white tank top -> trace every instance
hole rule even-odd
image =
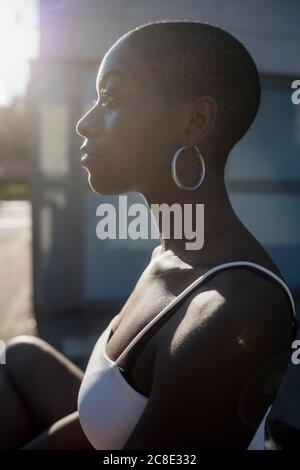
[[[105,349],[111,330],[114,317],[97,341],[89,360],[78,395],[78,409],[81,426],[88,439],[96,450],[121,450],[130,436],[141,416],[148,402],[148,398],[133,388],[125,379],[118,365],[122,359],[137,342],[151,327],[173,307],[186,297],[194,289],[210,276],[215,273],[226,268],[239,267],[246,267],[266,274],[278,282],[287,293],[291,303],[294,317],[296,323],[295,307],[291,292],[285,283],[275,274],[266,268],[251,262],[243,261],[237,261],[219,265],[211,269],[197,279],[182,292],[141,330],[120,355],[114,363],[106,354]],[[247,450],[264,450],[264,429],[266,417],[270,411],[270,406],[260,424]]]

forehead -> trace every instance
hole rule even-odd
[[[138,88],[144,85],[144,80],[146,77],[144,64],[142,62],[134,52],[129,47],[125,42],[120,41],[111,47],[105,55],[100,65],[97,77],[96,84],[99,88],[105,85],[111,79],[116,80],[124,86]]]

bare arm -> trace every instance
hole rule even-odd
[[[209,298],[198,307],[197,296],[191,303],[182,323],[177,327],[175,333],[159,345],[156,357],[151,392],[147,406],[122,450],[171,448],[176,449],[198,448],[205,449],[246,449],[274,396],[277,386],[273,380],[287,366],[291,334],[291,322],[287,310],[287,300],[282,292],[274,288],[269,281],[264,279],[251,284],[247,282],[237,289],[233,283],[231,291],[213,302]],[[247,274],[246,281],[251,277]]]
[[[48,429],[20,449],[23,450],[94,450],[94,447],[90,444],[81,427],[79,420],[78,412],[75,411],[56,422]]]

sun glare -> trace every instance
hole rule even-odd
[[[15,94],[23,93],[29,73],[29,60],[37,56],[38,48],[37,10],[36,12],[37,0],[0,0],[0,87],[2,104],[4,99],[9,99]]]

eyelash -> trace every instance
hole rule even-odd
[[[109,102],[108,104],[103,104],[102,102],[102,106],[109,106],[109,105],[111,101],[115,102],[116,101],[115,97],[105,90],[103,89],[102,88],[99,92],[99,94],[100,98],[102,94],[102,96],[104,95],[105,97],[105,95],[110,97],[111,98],[112,98]],[[93,105],[95,106],[97,104],[99,97],[97,100],[93,100]]]

